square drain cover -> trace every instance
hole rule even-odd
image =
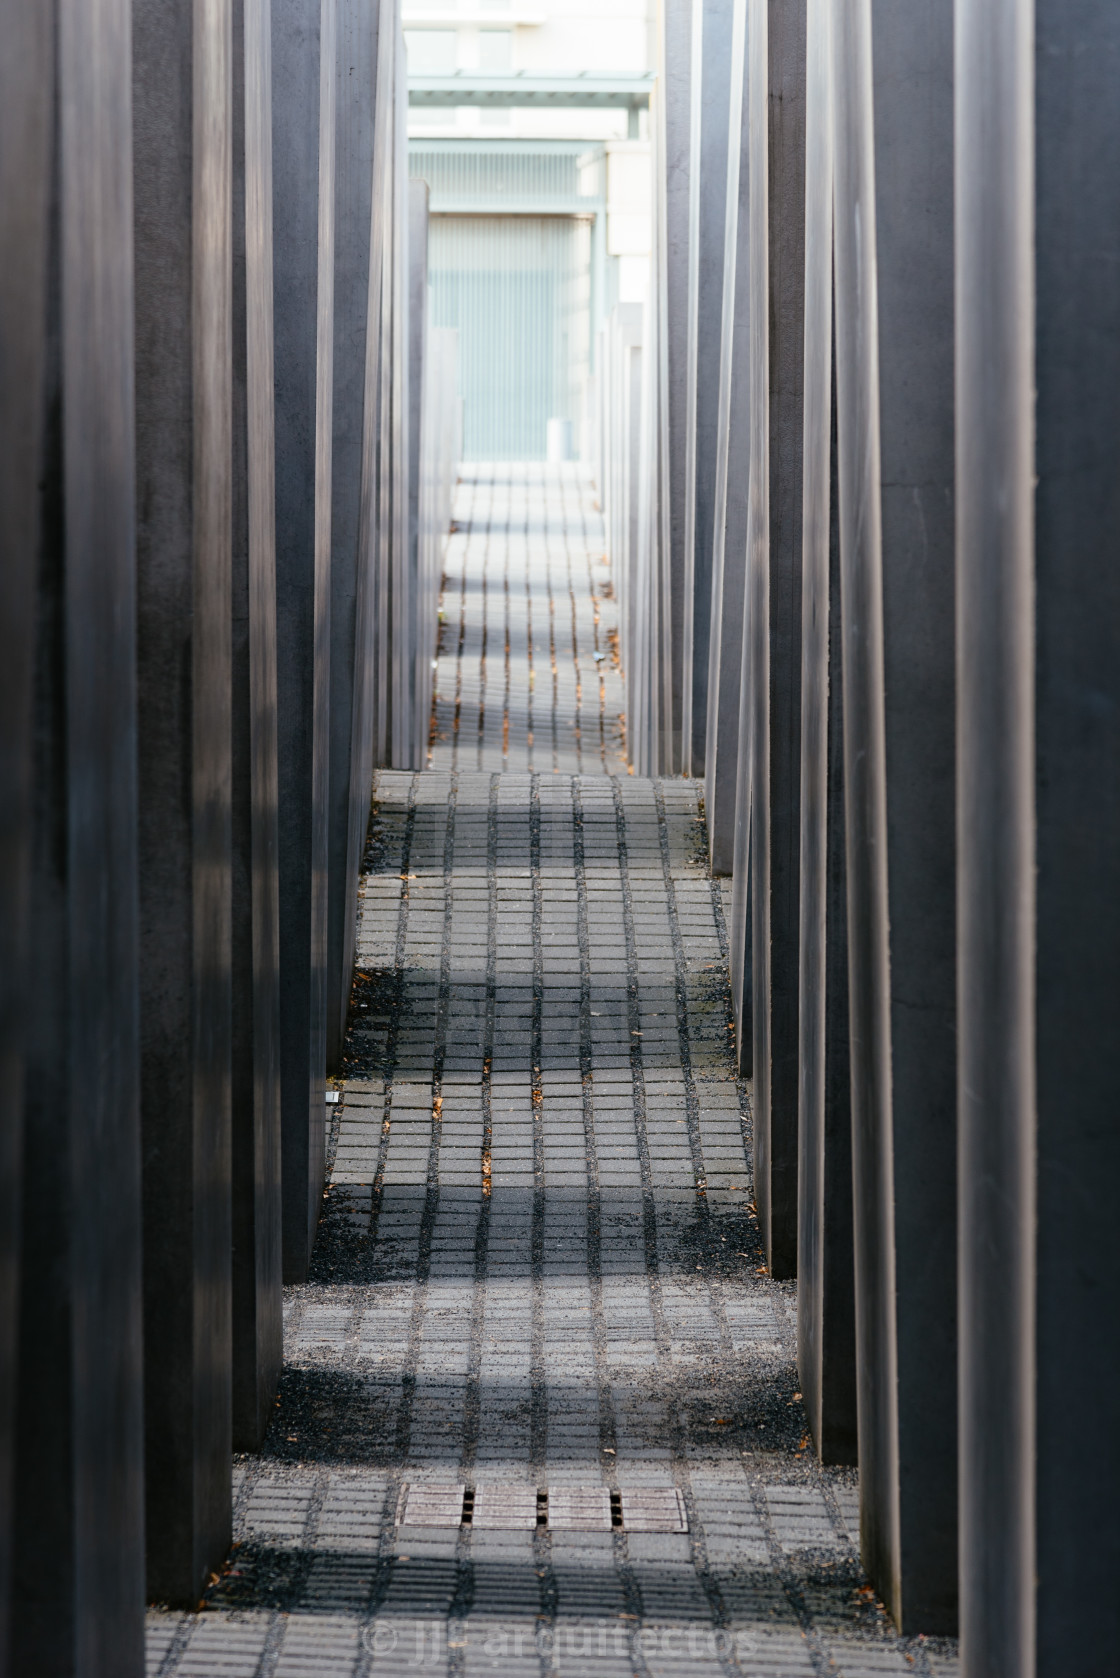
[[[548,1493],[548,1525],[550,1529],[582,1531],[612,1531],[612,1522],[610,1492],[605,1488],[584,1488],[550,1487]]]
[[[409,1526],[458,1527],[461,1522],[465,1487],[461,1485],[453,1486],[416,1484],[405,1487],[404,1511],[400,1524]]]
[[[471,1523],[474,1528],[509,1530],[535,1530],[538,1523],[538,1492],[533,1486],[511,1486],[481,1485],[475,1488]]]
[[[674,1488],[634,1487],[612,1493],[608,1488],[558,1486],[542,1490],[526,1485],[505,1486],[481,1485],[472,1489],[462,1484],[426,1484],[402,1485],[398,1508],[398,1525],[417,1527],[456,1528],[464,1524],[484,1530],[529,1531],[546,1524],[551,1531],[586,1532],[626,1531],[684,1533],[689,1529],[682,1495]]]
[[[679,1491],[673,1488],[623,1488],[621,1492],[621,1508],[624,1529],[634,1532],[687,1532],[688,1528],[683,1499]]]

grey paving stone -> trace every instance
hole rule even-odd
[[[761,1273],[746,1148],[750,1094],[733,1077],[726,993],[724,887],[705,876],[696,784],[644,781],[621,773],[618,671],[603,671],[606,699],[584,700],[574,745],[575,684],[559,678],[595,639],[591,589],[602,538],[591,490],[577,468],[466,468],[449,556],[432,765],[425,773],[378,772],[369,866],[359,899],[358,961],[373,978],[349,1038],[341,1103],[329,1109],[331,1183],[310,1279],[285,1299],[285,1390],[263,1453],[236,1463],[236,1552],[201,1616],[151,1615],[148,1670],[162,1678],[247,1673],[259,1678],[388,1678],[407,1673],[584,1678],[715,1678],[902,1672],[956,1678],[955,1650],[898,1639],[858,1590],[858,1486],[853,1472],[815,1467],[797,1398],[792,1291]],[[599,1531],[489,1528],[482,1495],[472,1527],[395,1525],[397,1495],[465,1484],[534,1495],[599,1488]],[[612,1529],[609,1491],[682,1494],[688,1532]],[[565,604],[555,689],[537,637],[551,593]],[[506,563],[511,581],[509,685],[505,677]],[[612,605],[599,594],[599,636],[613,625]],[[485,660],[481,633],[484,574],[488,617]],[[527,626],[535,625],[531,694]]]

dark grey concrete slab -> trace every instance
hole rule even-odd
[[[837,251],[841,488],[851,982],[862,1550],[865,1564],[901,1628],[950,1634],[956,1626],[956,1586],[955,991],[952,195],[952,13],[949,4],[904,8],[874,3],[837,41]],[[874,230],[874,268],[865,254]]]
[[[810,0],[807,21],[805,370],[803,529],[800,894],[798,1242],[798,1369],[813,1442],[823,1462],[855,1463],[857,1454],[851,1123],[843,783],[841,630],[832,318],[832,137],[829,0]]]
[[[765,229],[756,224],[751,253],[755,275],[750,354],[764,357],[763,367],[752,371],[752,426],[766,429],[752,450],[748,549],[749,647],[743,656],[749,693],[751,942],[753,966],[754,1187],[767,1259],[775,1277],[792,1277],[796,1267],[797,1176],[799,787],[801,626],[801,487],[804,252],[805,5],[770,5],[765,55],[759,39],[751,44],[751,189],[767,205]]]
[[[1120,1604],[1111,1582],[1120,1574],[1120,1448],[1113,1401],[1120,1369],[1116,1337],[1100,1325],[1120,1321],[1120,1253],[1113,1214],[1120,1183],[1120,1138],[1114,1116],[1120,1049],[1113,1023],[1120,981],[1118,725],[1120,694],[1120,604],[1115,559],[1120,543],[1120,488],[1111,441],[1120,435],[1120,296],[1110,274],[1120,187],[1120,113],[1114,93],[1120,64],[1120,18],[1099,0],[1062,7],[1046,0],[1036,8],[1036,529],[1036,697],[1038,1185],[1045,1215],[1039,1222],[1037,1260],[1037,1670],[1041,1677],[1106,1669],[1120,1642]],[[1087,1590],[1100,1596],[1103,1612],[1088,1626],[1070,1596]],[[1059,1406],[1071,1391],[1079,1395],[1078,1428],[1063,1425]],[[1086,1473],[1083,1439],[1099,1440],[1101,1457]]]
[[[383,766],[391,761],[392,725],[390,672],[392,655],[392,582],[391,557],[393,507],[392,392],[392,314],[390,306],[381,307],[376,348],[377,363],[373,389],[375,405],[375,453],[376,582],[371,627],[371,664],[364,667],[369,673],[372,700],[374,762]],[[379,172],[381,214],[384,229],[391,229],[393,176],[387,167]],[[391,231],[382,236],[381,299],[390,298],[392,282],[392,254]],[[390,94],[383,90],[383,120],[388,121]]]
[[[732,68],[733,0],[694,0],[691,63],[690,213],[686,443],[685,562],[682,638],[682,769],[697,778],[705,773],[718,434],[723,347],[721,327],[727,206],[728,142]]]
[[[1120,175],[1120,116],[1114,94],[1120,39],[1114,7],[1042,3],[1030,13],[958,5],[958,585],[960,746],[962,1659],[968,1672],[1087,1675],[1116,1665],[1119,1463],[1115,1403],[1120,1267],[1114,1226],[1120,1152],[1115,1122],[1117,955],[1118,606],[1115,555],[1120,534],[1120,495],[1113,443],[1120,425],[1120,298],[1109,275]],[[1099,1613],[1076,1611],[1100,1591]]]
[[[390,684],[392,648],[392,575],[390,561],[392,534],[392,330],[391,307],[385,306],[380,312],[376,390],[376,504],[377,581],[372,628],[372,667],[374,762],[387,765],[391,758],[392,722]],[[392,281],[391,245],[383,244],[382,267],[382,298],[389,298]],[[391,200],[391,179],[383,187],[384,199]],[[383,215],[387,222],[391,214],[388,202],[383,203]]]
[[[862,1553],[878,1589],[895,1613],[899,1600],[898,1446],[894,1210],[890,1115],[890,1015],[883,667],[881,510],[874,275],[863,254],[874,220],[870,7],[857,7],[834,35],[835,199],[834,249],[839,511],[840,516],[846,845],[856,1284],[859,1301],[859,1410]]]
[[[633,560],[627,580],[618,579],[625,616],[619,621],[623,642],[620,650],[626,685],[626,753],[636,772],[654,772],[661,759],[666,690],[658,675],[664,665],[663,607],[665,603],[663,538],[667,513],[660,464],[663,454],[661,341],[660,326],[663,299],[660,286],[651,288],[635,322],[637,342],[625,350],[620,343],[632,335],[618,314],[613,335],[623,367],[630,356],[630,381],[616,362],[613,378],[619,408],[625,409],[625,390],[637,398],[622,426],[630,439],[629,469],[635,511],[631,531]],[[665,239],[660,191],[654,203],[654,261],[660,265]],[[657,109],[651,155],[659,157],[662,143],[659,113]]]
[[[455,328],[443,328],[424,322],[424,341],[419,474],[419,544],[418,571],[421,591],[418,683],[422,700],[416,720],[420,763],[427,763],[429,749],[435,750],[437,662],[440,635],[439,606],[460,452],[459,436],[461,412],[458,371],[458,334]],[[428,290],[426,281],[427,251],[413,259],[413,274],[421,263],[425,271],[424,298],[410,303],[410,330],[417,319],[412,309],[420,308],[426,317]]]
[[[682,765],[683,649],[687,475],[689,208],[691,139],[691,50],[693,5],[703,0],[668,0],[660,13],[661,102],[659,108],[661,159],[660,247],[664,268],[657,278],[660,286],[659,327],[662,336],[659,379],[658,434],[659,499],[658,566],[662,597],[659,612],[661,678],[656,690],[663,704],[658,731],[659,763],[650,765],[650,772],[679,773]]]
[[[799,1107],[798,1356],[801,1385],[814,1443],[822,1462],[852,1464],[858,1461],[847,927],[843,792],[843,737],[838,525],[833,497],[827,595],[826,645],[814,663],[824,693],[814,700],[816,741],[809,763],[818,786],[807,815],[803,801],[802,904],[802,968],[799,1023],[803,1044]],[[811,825],[816,828],[816,845],[810,856],[815,879],[810,884],[804,839]],[[831,455],[835,483],[835,439]],[[803,779],[803,799],[810,797]]]
[[[957,6],[956,120],[957,598],[959,1033],[958,1065],[960,1294],[961,1647],[966,1669],[1005,1678],[1035,1669],[1037,1535],[1035,1281],[1037,1227],[1035,826],[1034,329],[1034,114],[1031,107],[1033,16],[1010,7]],[[1077,792],[1077,812],[1087,811],[1084,785]],[[1086,551],[1073,549],[1085,577]],[[1098,575],[1090,598],[1100,602]]]
[[[746,240],[747,278],[747,521],[732,870],[733,886],[731,923],[729,931],[732,998],[736,1029],[737,1064],[741,1077],[754,1077],[755,1062],[754,863],[754,771],[756,715],[765,714],[768,672],[767,585],[769,478],[769,425],[761,421],[768,411],[769,359],[769,289],[767,204],[769,71],[766,44],[768,33],[766,0],[748,5],[745,86],[748,219]]]
[[[341,1013],[344,1024],[354,965],[358,881],[370,817],[374,761],[383,762],[391,746],[390,664],[394,653],[391,633],[392,513],[396,465],[385,417],[391,412],[394,383],[392,352],[393,305],[385,306],[393,283],[395,215],[393,160],[400,137],[394,107],[398,77],[397,49],[403,50],[394,6],[389,0],[379,7],[372,200],[366,305],[368,320],[365,343],[365,423],[367,439],[362,458],[362,528],[359,547],[359,587],[356,606],[353,699],[344,876],[346,902],[340,951]]]
[[[750,383],[749,134],[746,96],[747,0],[736,0],[731,50],[732,70],[729,110],[719,386],[705,763],[705,806],[712,871],[723,876],[733,872],[735,810],[745,593],[749,470]]]
[[[953,1635],[957,1621],[956,1228],[955,728],[953,371],[952,10],[950,0],[907,6],[872,0],[877,254],[879,393],[881,438],[882,551],[892,1142],[895,1211],[901,1628]]]
[[[32,720],[36,573],[40,538],[40,504],[37,483],[43,449],[44,369],[47,353],[47,267],[52,159],[50,10],[6,5],[2,14],[6,46],[0,57],[0,239],[6,255],[0,270],[0,967],[0,1671],[6,1672],[14,1533],[12,1526],[17,1364],[17,1341],[30,862],[32,839]]]
[[[0,1652],[4,1672],[134,1678],[144,1671],[140,1169],[137,977],[136,594],[129,20],[125,4],[61,16],[55,7],[4,10],[4,67],[0,74],[0,200],[5,254],[0,292],[0,410],[3,602],[4,666],[4,889],[22,885],[31,937],[21,966],[5,974],[27,1006],[19,1022],[24,1056],[22,1229],[14,1219],[4,1236],[21,1247],[17,1282],[11,1247],[5,1254],[5,1328],[17,1332],[16,1461],[3,1506],[15,1540],[8,1558],[13,1615]],[[27,803],[28,698],[33,704],[32,808]],[[7,904],[3,925],[6,959],[20,930]],[[18,1094],[8,1059],[6,1102]],[[17,1198],[6,1177],[7,1213]]]
[[[959,1035],[958,1065],[960,1294],[961,1646],[965,1668],[1004,1677],[1035,1670],[1037,1533],[1036,1317],[1037,1193],[1035,682],[1034,207],[1033,16],[1008,7],[957,6],[956,120],[957,596]],[[1077,811],[1085,810],[1085,786],[1077,794]]]
[[[648,545],[651,526],[643,493],[646,476],[648,433],[645,405],[652,400],[647,371],[649,358],[645,341],[649,328],[649,307],[634,303],[616,306],[615,346],[618,418],[622,445],[619,478],[621,522],[631,569],[627,581],[616,584],[624,603],[625,615],[619,627],[633,649],[649,610],[649,591],[643,588],[641,605],[638,601],[643,551]],[[653,717],[648,685],[649,647],[643,645],[640,658],[646,676],[640,695],[644,733],[647,738]],[[621,660],[623,669],[627,668],[625,652]]]
[[[621,667],[626,673],[626,716],[627,746],[631,762],[639,761],[647,749],[651,720],[649,681],[650,644],[648,630],[650,595],[643,583],[644,540],[649,528],[640,488],[643,478],[643,327],[648,325],[648,307],[639,303],[616,303],[602,336],[605,382],[603,415],[606,537],[619,613],[619,650]]]
[[[279,852],[283,1251],[285,1281],[303,1280],[321,1206],[325,1137],[325,1084],[328,760],[332,385],[333,372],[335,19],[334,0],[273,0],[272,19]]]
[[[416,592],[409,559],[408,497],[410,425],[409,410],[410,298],[408,133],[408,98],[407,65],[403,37],[395,30],[392,38],[394,54],[392,161],[392,297],[391,301],[393,422],[392,525],[391,554],[392,586],[391,734],[390,761],[395,767],[413,767],[412,748]],[[366,840],[370,806],[372,760],[367,753],[362,762],[364,805],[354,869]]]
[[[193,1604],[228,1548],[231,1518],[231,1207],[230,1203],[231,907],[231,26],[229,13],[214,4],[181,15],[149,0],[133,6],[136,254],[136,379],[141,961],[141,1047],[144,1193],[145,1409],[148,1588],[152,1598]]]
[[[381,221],[371,230],[375,199],[375,90],[377,82],[379,20],[383,7],[358,0],[338,0],[336,89],[334,343],[331,558],[331,596],[327,1008],[327,1067],[337,1070],[350,988],[350,971],[344,953],[355,906],[349,843],[353,781],[362,774],[354,749],[361,741],[360,717],[368,642],[369,525],[362,498],[369,488],[364,453],[367,441],[368,329],[377,320]]]
[[[422,767],[426,750],[432,689],[432,627],[439,605],[423,574],[424,542],[421,530],[421,499],[431,495],[431,487],[422,483],[424,463],[422,423],[438,424],[438,416],[423,417],[424,393],[428,382],[425,357],[427,338],[428,292],[428,183],[415,180],[409,182],[408,224],[409,305],[408,412],[408,567],[413,589],[408,627],[409,640],[408,681],[412,709],[408,760],[402,767]]]
[[[269,0],[239,0],[233,11],[233,255],[232,836],[232,1083],[233,1442],[236,1450],[255,1449],[263,1437],[278,1387],[282,1350],[282,1306],[276,614],[272,239],[271,9]]]

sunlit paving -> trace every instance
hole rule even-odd
[[[624,690],[620,661],[618,594],[612,575],[599,501],[589,472],[575,464],[554,469],[539,463],[484,465],[463,464],[452,531],[447,544],[429,766],[444,769],[586,773],[626,773]]]
[[[379,770],[359,896],[355,983],[327,1150],[328,1193],[306,1284],[287,1290],[281,1397],[262,1449],[235,1462],[234,1548],[196,1614],[159,1611],[148,1621],[153,1672],[545,1672],[956,1673],[950,1653],[893,1633],[859,1566],[856,1473],[819,1467],[809,1438],[796,1367],[796,1287],[769,1278],[751,1197],[749,1086],[735,1077],[723,889],[708,871],[699,782],[629,776],[621,760],[618,664],[593,654],[612,645],[616,609],[604,586],[602,523],[589,475],[576,465],[464,465],[447,550],[430,766],[419,773]]]

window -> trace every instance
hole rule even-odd
[[[407,54],[409,73],[413,75],[444,75],[453,74],[457,67],[457,32],[453,30],[405,30],[404,35]]]
[[[508,72],[512,66],[512,30],[482,29],[479,34],[479,69],[484,73],[497,73]]]

